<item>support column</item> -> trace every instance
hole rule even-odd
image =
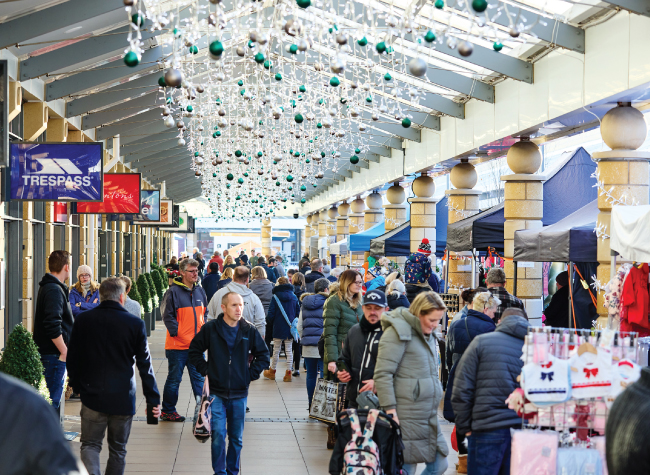
[[[454,166],[451,171],[450,180],[455,189],[445,190],[448,198],[448,222],[451,224],[476,214],[480,211],[479,206],[479,197],[482,191],[473,189],[478,179],[474,166],[465,161]],[[450,252],[448,264],[449,276],[447,285],[451,292],[456,292],[462,288],[468,288],[472,287],[471,252],[464,252],[458,253]]]
[[[347,238],[349,234],[349,227],[348,214],[351,206],[345,201],[339,205],[337,210],[339,215],[337,218],[336,227],[336,241],[338,242]],[[337,256],[337,266],[347,266],[349,263],[349,253],[344,253]]]
[[[303,253],[303,255],[306,251],[309,255],[310,251],[310,242],[312,234],[311,229],[312,215],[310,214],[306,216],[306,225],[304,231]]]
[[[423,239],[428,239],[431,246],[432,252],[434,252],[436,240],[436,202],[433,197],[435,193],[435,184],[432,178],[424,173],[415,179],[412,184],[412,190],[415,196],[409,199],[410,207],[410,252],[412,253],[417,251]]]
[[[383,206],[383,200],[380,194],[374,191],[366,197],[366,204],[369,208],[365,210],[364,217],[364,228],[365,230],[369,229],[378,223],[383,221],[384,217]],[[363,262],[365,263],[366,259],[370,256],[370,249],[364,251]]]
[[[22,310],[23,326],[28,329],[33,329],[33,314],[35,303],[34,289],[33,242],[33,202],[23,202],[23,219],[22,223],[23,229],[22,276],[23,287],[22,288]]]
[[[337,234],[336,221],[338,214],[337,206],[332,206],[327,212],[328,218],[327,223],[328,245],[328,252],[325,257],[329,260],[331,259],[331,254],[329,250],[331,249],[331,245],[335,243]]]
[[[262,255],[266,257],[272,255],[272,250],[271,246],[272,242],[272,237],[271,218],[265,218],[262,220],[261,235]]]
[[[592,158],[598,162],[597,170],[599,185],[597,229],[598,239],[597,257],[599,262],[597,270],[597,279],[603,286],[611,279],[610,226],[612,205],[648,204],[649,167],[650,153],[636,150],[644,143],[647,133],[647,127],[642,113],[627,103],[620,103],[604,116],[601,123],[601,135],[604,141],[612,150],[594,153]],[[608,327],[607,309],[603,307],[604,292],[600,291],[597,297],[598,324],[602,328]],[[621,261],[619,257],[617,267]]]
[[[319,240],[317,257],[324,257],[329,256],[329,243],[327,242],[328,230],[327,231],[328,221],[327,210],[321,210],[319,213],[318,230]],[[326,237],[325,247],[322,247],[321,240]]]
[[[538,146],[525,138],[510,147],[507,156],[507,164],[515,174],[502,176],[500,180],[505,181],[504,194],[505,199],[504,214],[506,220],[504,226],[504,243],[505,271],[507,279],[507,290],[512,294],[514,289],[514,279],[515,263],[511,260],[514,255],[514,235],[516,230],[531,229],[538,229],[542,227],[543,209],[543,177],[535,174],[541,165],[542,157]],[[542,314],[543,308],[542,263],[518,263],[517,274],[517,296],[522,299],[526,308],[531,326],[542,326]]]
[[[399,182],[395,182],[387,191],[386,196],[390,204],[384,205],[385,212],[384,219],[386,232],[390,231],[402,225],[406,220],[406,206],[405,202],[406,196],[405,190],[399,184]],[[399,257],[387,256],[388,258],[396,262],[402,267],[405,262],[405,257],[403,256]]]
[[[349,216],[349,234],[350,236],[358,233],[364,230],[364,218],[365,204],[364,200],[359,197],[350,204],[350,208],[352,212]],[[350,266],[359,266],[363,265],[363,253],[350,253]]]

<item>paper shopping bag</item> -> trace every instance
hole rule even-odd
[[[214,398],[210,394],[208,376],[206,375],[203,388],[202,395],[195,408],[194,425],[193,433],[197,440],[203,443],[210,439],[211,431],[211,405]]]
[[[317,382],[310,409],[309,417],[327,423],[336,423],[336,415],[345,408],[346,387],[346,383],[331,381],[320,378]]]

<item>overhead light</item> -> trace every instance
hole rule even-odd
[[[75,26],[77,27],[73,27],[65,31],[66,34],[74,32],[79,30],[83,28],[82,26]]]

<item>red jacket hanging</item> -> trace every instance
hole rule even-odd
[[[649,269],[648,264],[644,263],[639,267],[633,265],[624,281],[621,299],[621,326],[619,330],[639,332],[640,336],[650,336],[650,322],[648,317],[650,310],[650,295],[648,291],[648,283]]]

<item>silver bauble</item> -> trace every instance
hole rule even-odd
[[[218,115],[222,117],[226,115],[226,110],[222,108],[221,107],[218,111]]]
[[[241,57],[244,57],[245,55],[245,50],[244,46],[241,46],[241,45],[236,48],[236,54]]]
[[[228,124],[226,120],[222,118],[218,120],[218,125],[220,128],[224,128],[228,126]]]
[[[330,119],[328,118],[324,118],[322,122],[321,122],[323,127],[327,129],[328,129],[331,127],[332,123]]]
[[[422,58],[416,57],[410,60],[408,65],[409,71],[412,75],[417,77],[421,77],[425,75],[427,70],[427,63]]]
[[[230,121],[230,125],[233,125],[233,127],[236,123],[236,119],[232,118]]]
[[[398,20],[395,16],[391,15],[386,19],[386,22],[389,26],[393,28],[397,26],[398,22]]]
[[[162,110],[162,115],[165,116],[165,117],[170,115],[171,114],[171,110],[168,107],[164,107]]]
[[[171,68],[166,71],[164,76],[165,84],[170,87],[176,87],[181,85],[183,80],[182,73],[178,70],[174,68]]]
[[[220,4],[222,0],[210,0],[210,3],[214,4],[217,5],[215,4]]]
[[[365,83],[362,85],[362,89],[365,91],[369,91],[370,89],[370,85],[369,83]]]
[[[340,45],[344,45],[348,43],[348,39],[346,34],[342,33],[338,33],[336,36],[336,42]]]
[[[457,41],[456,38],[452,37],[449,37],[447,41],[447,47],[453,50],[454,49],[455,49],[457,45]]]
[[[355,118],[359,116],[360,114],[360,112],[358,108],[354,107],[351,109],[350,110],[350,115]]]
[[[179,138],[177,142],[178,146],[183,146],[187,143],[186,142],[183,138]]]
[[[203,125],[201,125],[198,127],[198,131],[200,132],[204,131],[204,129]]]
[[[201,158],[200,156],[195,159],[195,163],[198,165],[202,165],[204,161],[202,157]]]
[[[196,85],[196,91],[200,94],[204,92],[205,90],[203,86],[202,85],[198,85],[197,87]]]
[[[478,15],[476,21],[477,26],[482,27],[484,27],[486,24],[486,20],[485,16],[481,15]]]
[[[362,132],[366,130],[366,128],[367,128],[365,124],[361,123],[359,123],[358,126],[358,130]]]
[[[177,128],[179,129],[183,129],[185,126],[184,122],[182,120],[178,120],[176,123]]]
[[[164,120],[164,125],[169,128],[173,127],[175,125],[175,121],[173,117],[170,115],[168,115]]]
[[[127,7],[132,7],[136,5],[137,4],[137,0],[123,0],[123,4]]]
[[[298,43],[297,46],[298,46],[298,50],[302,52],[306,51],[309,47],[309,43],[303,38],[301,38]]]
[[[379,115],[376,113],[372,113],[371,118],[374,121],[378,121],[379,119]]]
[[[509,31],[509,35],[513,38],[518,38],[520,34],[520,32],[516,29],[514,28]]]
[[[314,65],[314,69],[317,71],[323,71],[324,67],[322,63],[318,62],[315,62]]]
[[[225,79],[225,74],[221,71],[220,71],[215,74],[215,79],[220,82],[223,82]]]
[[[384,104],[383,104],[379,107],[379,111],[383,113],[387,113],[388,109],[388,107]]]
[[[253,30],[249,32],[249,37],[252,42],[257,42],[259,34],[256,30]]]
[[[192,46],[193,45],[193,41],[189,38],[185,38],[184,43],[185,46],[188,47]]]
[[[269,36],[266,34],[258,34],[258,37],[257,42],[261,45],[265,45],[269,40]]]
[[[464,57],[467,57],[471,55],[473,51],[473,46],[470,42],[466,41],[462,41],[459,46],[458,49],[459,54]]]

